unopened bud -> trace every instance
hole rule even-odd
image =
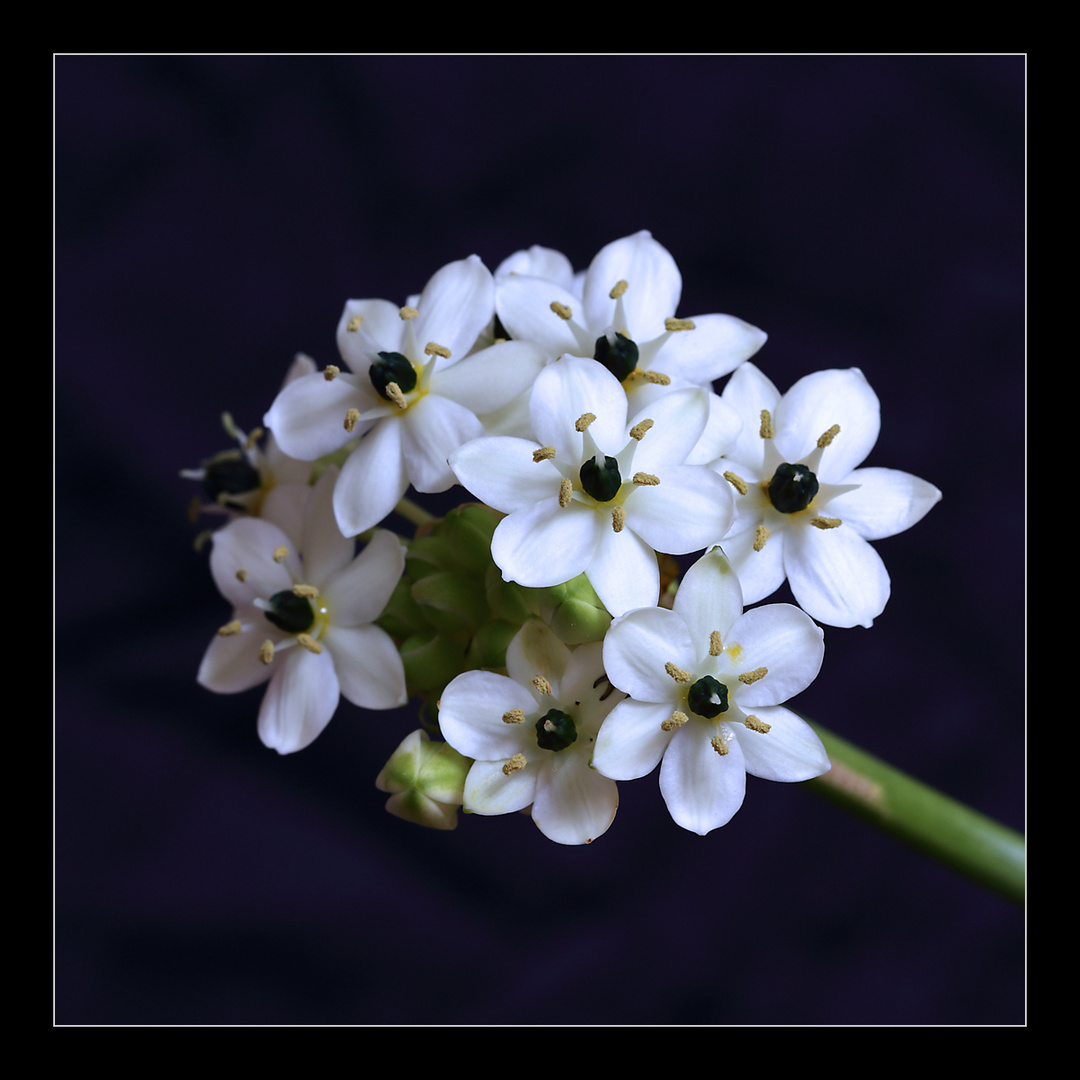
[[[405,820],[427,827],[445,830],[455,829],[457,822],[457,807],[462,804],[465,779],[472,762],[444,742],[432,742],[424,731],[418,729],[405,738],[395,751],[376,779],[376,788],[391,794],[385,806],[389,812]]]

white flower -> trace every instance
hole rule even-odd
[[[798,604],[819,622],[836,626],[870,625],[883,610],[890,594],[890,579],[881,559],[868,542],[900,533],[919,521],[942,496],[938,488],[908,473],[882,468],[857,468],[873,448],[881,427],[878,398],[859,369],[821,371],[801,378],[784,396],[753,364],[747,363],[734,373],[721,395],[744,419],[737,442],[713,467],[730,481],[736,491],[737,520],[723,547],[739,576],[746,604],[774,593],[786,577]]]
[[[352,537],[383,520],[411,485],[421,492],[442,492],[455,483],[446,459],[459,445],[484,433],[478,415],[500,409],[529,385],[546,358],[538,348],[526,342],[504,342],[468,355],[493,317],[493,277],[477,256],[442,267],[426,285],[415,306],[399,308],[384,300],[348,301],[336,332],[340,352],[350,371],[332,368],[296,381],[280,393],[263,420],[289,455],[310,461],[335,451],[362,435],[343,467],[333,502],[341,532]]]
[[[733,517],[733,499],[729,486],[707,466],[683,464],[707,423],[708,405],[706,393],[688,389],[665,396],[649,408],[649,415],[627,419],[627,399],[615,377],[594,360],[565,356],[544,368],[537,377],[530,403],[531,424],[538,441],[506,436],[479,438],[451,454],[451,466],[463,485],[479,499],[508,515],[495,530],[490,550],[505,579],[529,587],[553,587],[584,573],[611,615],[656,603],[660,592],[656,551],[679,555],[701,550],[721,540]]]
[[[606,245],[593,259],[578,290],[568,279],[569,263],[558,253],[536,248],[517,253],[501,267],[496,279],[496,313],[512,338],[536,342],[553,355],[568,354],[598,359],[623,383],[636,412],[665,388],[678,389],[692,386],[705,389],[759,350],[767,338],[764,332],[733,316],[717,314],[675,318],[682,291],[682,278],[672,255],[645,230]]]
[[[603,676],[600,642],[568,649],[544,623],[527,622],[506,651],[508,676],[479,670],[465,672],[454,679],[443,692],[439,708],[439,726],[446,741],[460,753],[475,760],[466,778],[463,809],[486,816],[500,815],[530,808],[534,822],[547,837],[562,844],[587,844],[606,831],[614,817],[618,801],[616,783],[590,767],[593,744],[601,722],[617,700]]]
[[[613,624],[604,641],[604,670],[613,685],[631,696],[614,708],[602,725],[594,756],[594,768],[617,780],[630,780],[647,774],[662,760],[659,786],[675,823],[702,835],[725,824],[743,804],[746,773],[766,779],[791,782],[818,776],[831,767],[823,746],[808,724],[780,704],[807,687],[818,674],[823,658],[823,633],[804,612],[790,604],[769,605],[743,613],[738,580],[720,550],[715,548],[690,567],[676,593],[673,609],[651,608],[632,611]]]
[[[263,743],[283,754],[303,749],[321,733],[336,710],[340,694],[363,708],[385,709],[406,703],[403,663],[389,635],[372,624],[384,608],[404,567],[404,549],[395,534],[380,530],[354,559],[354,542],[343,537],[335,525],[331,503],[336,470],[327,468],[312,492],[304,522],[301,559],[280,527],[258,518],[239,518],[214,535],[210,564],[215,584],[234,607],[233,618],[218,631],[199,667],[198,682],[221,694],[242,691],[270,680],[259,711],[258,730]]]

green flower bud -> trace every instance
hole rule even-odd
[[[466,669],[463,645],[449,636],[429,630],[414,635],[402,642],[398,650],[402,658],[408,691],[411,696],[440,691],[457,675]]]
[[[391,794],[385,806],[389,812],[405,820],[427,827],[445,830],[455,829],[457,822],[457,807],[462,804],[465,779],[472,762],[444,742],[432,742],[424,731],[417,729],[403,740],[375,780],[377,789]]]
[[[480,627],[470,642],[466,655],[466,662],[470,668],[500,669],[505,667],[507,647],[519,629],[518,624],[500,620],[492,620]]]
[[[429,628],[423,609],[414,600],[411,593],[412,583],[405,578],[401,578],[397,583],[383,613],[376,621],[376,625],[398,640],[403,640],[418,632]]]
[[[491,538],[502,516],[483,504],[464,504],[447,514],[439,529],[440,536],[444,536],[456,567],[474,574],[483,575],[489,566],[493,565],[490,550]]]
[[[430,574],[415,582],[411,588],[412,597],[423,610],[426,618],[436,629],[451,632],[461,630],[473,630],[490,620],[490,611],[488,607],[482,582],[476,578],[460,572],[444,571]]]
[[[544,591],[544,599],[541,610],[544,617],[565,644],[574,645],[602,640],[611,622],[611,617],[597,595],[587,577],[583,574],[568,582]]]
[[[519,626],[530,618],[540,616],[540,590],[529,589],[511,582],[503,581],[499,568],[492,563],[485,576],[486,582],[486,599],[493,616]]]

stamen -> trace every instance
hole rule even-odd
[[[837,518],[822,517],[818,516],[810,519],[810,524],[820,529],[832,529],[842,525],[842,520]]]
[[[504,713],[502,717],[503,722],[509,724],[519,724],[525,722],[525,715],[522,709],[514,708]]]
[[[747,685],[751,684],[766,676],[768,668],[761,667],[742,674],[738,676],[739,681]]]
[[[755,530],[755,538],[753,544],[753,550],[760,552],[764,547],[770,535],[769,529],[763,525],[759,525]]]
[[[764,439],[770,439],[774,437],[771,416],[768,410],[761,410],[760,416],[761,422],[759,433],[760,437]]]
[[[658,485],[660,481],[658,477],[652,474],[639,472],[634,474],[633,479],[633,483],[638,485],[653,486]]]
[[[665,329],[670,332],[682,331],[696,329],[693,319],[670,317],[665,320]]]
[[[636,441],[640,441],[652,426],[654,422],[650,419],[645,419],[630,429],[629,436]]]
[[[451,358],[451,351],[446,347],[434,342],[428,342],[424,348],[425,355],[431,356],[437,355],[445,359]]]
[[[293,593],[302,597],[313,598],[318,596],[318,589],[314,586],[303,584],[295,584],[292,588]]]
[[[688,722],[688,716],[680,711],[674,711],[670,718],[661,723],[661,729],[666,732],[673,730],[683,725]]]
[[[323,650],[322,645],[307,633],[302,633],[297,636],[297,642],[313,654],[320,654]]]
[[[415,307],[409,306],[403,306],[399,312],[399,317],[403,320],[410,320],[418,317],[419,313]]]
[[[752,715],[745,717],[744,722],[745,726],[749,729],[763,734],[768,733],[771,728],[769,724]]]
[[[670,384],[671,380],[669,376],[660,372],[649,370],[641,371],[641,376],[646,383],[656,384],[666,386]]]
[[[396,405],[401,410],[405,410],[409,407],[407,400],[396,382],[390,381],[385,388],[386,397]]]
[[[540,693],[546,695],[551,695],[552,691],[549,681],[543,675],[537,674],[532,681],[533,687]]]
[[[665,663],[665,672],[676,682],[682,684],[689,683],[693,677],[690,674],[684,671],[671,662]]]
[[[324,370],[324,379],[329,382],[336,378],[340,373],[340,368],[334,365],[328,365]]]
[[[219,628],[217,632],[218,636],[233,636],[241,633],[242,627],[240,620],[234,620]]]
[[[570,307],[557,301],[552,301],[549,308],[562,319],[568,321],[572,318],[572,312]]]
[[[354,429],[360,417],[360,413],[358,409],[354,408],[350,408],[346,414],[344,422],[344,427],[346,431],[351,433]]]
[[[540,448],[533,452],[533,461],[537,463],[554,457],[556,453],[556,448],[552,446],[546,446]]]
[[[733,485],[740,495],[746,495],[749,489],[749,486],[746,481],[736,474],[730,471],[723,472],[723,478]]]
[[[710,635],[709,656],[717,656],[721,654],[723,650],[720,631],[713,630]]]
[[[364,320],[362,315],[356,314],[350,318],[347,324],[347,331],[353,333],[357,332],[360,328]]]
[[[621,532],[625,524],[625,509],[621,506],[615,506],[612,511],[612,519],[613,529],[615,533]]]
[[[560,487],[558,499],[559,505],[562,508],[566,507],[572,499],[573,487],[571,481],[564,477],[560,482]]]
[[[831,444],[836,435],[840,433],[840,425],[834,424],[825,432],[819,438],[817,443],[818,449],[823,449]]]
[[[248,576],[248,571],[242,567],[237,570],[235,575],[238,581],[242,583],[246,581]]]
[[[523,754],[518,753],[508,760],[501,769],[505,776],[509,776],[513,773],[525,767],[527,762]]]
[[[274,646],[272,640],[266,639],[260,647],[259,656],[260,660],[264,665],[268,665],[272,662],[274,654]]]
[[[585,431],[596,418],[595,414],[590,412],[586,412],[579,417],[575,423],[575,430],[579,432]]]
[[[245,442],[245,447],[249,449],[253,448],[257,443],[258,439],[262,437],[264,431],[260,428],[255,428],[247,435]]]
[[[272,556],[273,560],[279,564],[285,561],[289,554],[289,549],[284,545],[280,545],[273,551]]]
[[[628,282],[625,280],[619,280],[611,290],[608,297],[614,300],[621,298],[625,293],[628,287]]]
[[[729,751],[727,744],[722,737],[718,735],[711,740],[711,744],[714,750],[721,756],[727,755]]]

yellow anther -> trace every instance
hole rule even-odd
[[[334,365],[327,365],[323,373],[325,380],[329,382],[336,378],[340,373],[340,368]]]
[[[245,441],[246,448],[250,449],[254,447],[263,434],[263,430],[260,428],[254,428],[248,435]]]
[[[714,750],[721,756],[728,754],[729,750],[728,745],[721,736],[716,736],[711,740],[711,744]]]
[[[764,439],[771,439],[774,435],[771,416],[768,410],[762,409],[760,415],[761,423],[759,433],[760,437]]]
[[[235,575],[238,581],[242,583],[246,581],[248,576],[248,571],[242,567],[237,570]]]
[[[503,722],[509,724],[519,724],[525,722],[525,715],[522,709],[514,708],[504,713],[502,717]]]
[[[693,319],[670,317],[665,320],[665,329],[670,332],[682,331],[696,329]]]
[[[570,320],[572,316],[572,312],[569,306],[557,301],[553,301],[550,305],[550,309],[561,318],[565,320]]]
[[[761,720],[757,717],[753,715],[745,716],[744,722],[745,726],[749,729],[763,734],[768,732],[772,726]]]
[[[302,633],[297,636],[297,642],[313,654],[320,654],[323,650],[322,645],[307,633]]]
[[[721,654],[723,650],[720,631],[713,630],[710,635],[709,656],[717,656]]]
[[[217,632],[218,636],[233,636],[241,633],[242,627],[240,620],[234,620],[219,628]]]
[[[351,317],[348,322],[346,328],[348,332],[357,332],[361,326],[364,320],[362,315],[356,314]]]
[[[823,449],[831,444],[836,435],[840,433],[840,425],[834,424],[818,438],[817,447]]]
[[[622,297],[628,288],[628,282],[625,280],[619,280],[611,290],[608,296],[612,299],[618,299]]]
[[[428,342],[424,348],[425,355],[437,355],[448,360],[451,356],[451,351],[446,347],[434,342]]]
[[[294,594],[301,597],[312,598],[318,596],[318,589],[314,586],[303,584],[296,584],[291,588]]]
[[[629,435],[636,441],[640,441],[652,426],[654,422],[650,419],[645,419],[630,429]]]
[[[810,524],[820,529],[831,529],[839,527],[842,523],[842,520],[838,518],[816,516],[810,519]]]
[[[552,446],[544,446],[533,452],[533,461],[537,463],[554,457],[556,453],[556,448]]]
[[[681,684],[685,684],[691,681],[692,676],[688,673],[679,668],[672,662],[665,663],[665,671],[674,681]]]
[[[644,381],[648,383],[666,386],[670,384],[671,380],[669,376],[660,372],[649,370],[645,370],[640,374]]]
[[[399,310],[399,317],[403,320],[410,320],[416,318],[419,314],[418,310],[414,307],[406,305]]]
[[[753,550],[760,552],[764,547],[770,535],[769,529],[763,525],[759,525],[755,530],[755,535],[753,545]]]
[[[259,658],[264,665],[268,665],[272,662],[274,654],[274,646],[272,640],[266,639],[260,647]]]
[[[575,430],[579,432],[585,431],[596,419],[596,415],[590,412],[586,412],[579,417],[575,423]]]
[[[642,472],[636,472],[633,477],[633,483],[637,485],[654,486],[659,484],[659,478],[655,475]]]
[[[390,400],[401,410],[407,409],[408,405],[407,399],[396,382],[390,381],[385,388],[385,393],[388,399]]]
[[[745,480],[736,474],[730,471],[723,472],[723,478],[729,482],[737,491],[741,495],[746,495],[750,487]]]
[[[360,418],[360,413],[358,409],[354,408],[350,408],[346,414],[344,422],[344,429],[351,433],[354,429]]]
[[[623,530],[625,523],[625,509],[621,506],[615,506],[612,511],[612,523],[614,532],[618,533]]]
[[[767,674],[767,668],[761,667],[748,672],[743,673],[738,676],[739,681],[747,685],[757,682]]]
[[[538,674],[532,679],[532,684],[539,694],[551,695],[552,691],[549,681],[542,674]]]
[[[674,711],[670,718],[661,723],[661,729],[666,732],[673,730],[687,723],[688,719],[687,715],[679,711]]]
[[[527,762],[523,754],[516,754],[505,763],[502,768],[504,775],[509,776],[513,773],[525,767]]]
[[[571,481],[566,478],[562,478],[560,482],[560,487],[558,501],[560,507],[564,508],[572,501],[573,487]]]
[[[280,545],[273,551],[272,556],[274,562],[281,563],[288,557],[290,553],[286,545]]]

